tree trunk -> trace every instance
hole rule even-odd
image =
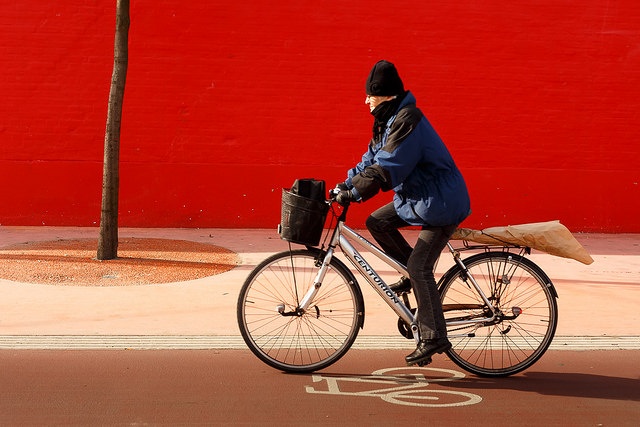
[[[113,259],[117,257],[118,238],[118,210],[120,133],[123,102],[128,62],[128,34],[130,22],[129,7],[129,0],[117,0],[116,19],[116,28],[114,50],[114,61],[109,98],[104,147],[104,156],[100,231],[97,255],[97,259],[102,260]]]

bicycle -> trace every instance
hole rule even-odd
[[[325,235],[328,245],[318,245],[319,237],[300,242],[306,249],[292,249],[272,255],[255,267],[242,286],[237,305],[238,324],[245,343],[256,356],[271,367],[287,372],[304,373],[326,368],[341,358],[349,349],[364,325],[365,311],[362,291],[351,269],[334,255],[339,248],[351,264],[398,316],[398,330],[406,338],[419,342],[419,332],[414,320],[416,309],[411,307],[408,291],[397,295],[352,244],[356,242],[401,275],[409,277],[407,267],[391,258],[345,223],[349,207],[338,205],[333,192],[324,203],[325,214],[331,211],[331,221]],[[502,246],[465,244],[456,248],[449,242],[447,246],[455,264],[440,277],[438,285],[452,348],[446,352],[447,356],[462,369],[480,376],[497,377],[513,375],[532,366],[547,350],[554,336],[558,320],[557,293],[550,279],[541,268],[527,258],[529,248],[508,244]],[[473,250],[480,251],[462,260],[461,253]],[[323,217],[319,222],[322,234]]]

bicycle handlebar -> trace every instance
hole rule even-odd
[[[340,192],[341,190],[337,187],[330,190],[329,191],[329,199],[334,202],[337,196]]]
[[[330,206],[332,203],[336,203],[342,207],[342,211],[338,215],[335,211],[334,214],[338,220],[345,222],[347,213],[349,209],[350,202],[340,203],[336,200],[338,195],[342,190],[338,188],[334,188],[329,190],[329,198],[328,202]]]

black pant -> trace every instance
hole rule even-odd
[[[407,267],[418,306],[417,321],[421,339],[435,339],[447,336],[445,321],[434,275],[435,264],[449,239],[457,227],[457,224],[438,227],[423,226],[414,249],[410,246],[398,229],[409,225],[397,215],[392,202],[375,211],[369,216],[366,222],[366,226],[376,241],[386,253]]]

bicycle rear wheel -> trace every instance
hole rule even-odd
[[[246,344],[257,357],[270,366],[288,372],[310,372],[325,368],[335,362],[346,353],[354,341],[363,322],[364,306],[362,295],[352,274],[339,260],[333,258],[318,293],[306,311],[299,310],[299,303],[312,285],[320,267],[319,251],[307,250],[296,250],[276,254],[266,259],[253,270],[245,281],[239,296],[237,311],[239,328]]]
[[[520,372],[534,364],[545,353],[553,338],[557,324],[557,306],[555,290],[547,275],[530,260],[518,255],[505,252],[486,252],[469,257],[462,261],[497,311],[496,320],[470,325],[452,325],[456,321],[471,321],[492,316],[490,310],[473,287],[466,272],[458,266],[452,267],[441,279],[439,287],[450,340],[453,347],[446,353],[461,368],[481,376],[507,376]]]

